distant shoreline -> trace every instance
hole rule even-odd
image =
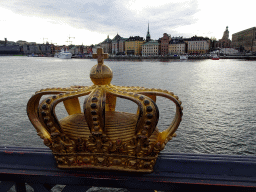
[[[124,55],[126,56],[109,56],[109,58],[105,60],[180,60],[180,57],[178,56],[145,56],[128,56]],[[239,59],[252,60],[256,60],[256,56],[246,55],[236,55],[232,56],[220,56],[220,59]],[[211,59],[211,57],[209,56],[190,55],[189,55],[188,58],[188,60],[198,60],[207,59]],[[28,55],[12,54],[0,54],[0,56],[26,56]],[[92,57],[80,57],[72,56],[72,59],[92,59]],[[53,57],[51,56],[40,56],[40,55],[36,57]]]

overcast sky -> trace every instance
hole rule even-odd
[[[232,34],[248,28],[255,27],[256,0],[233,1],[229,0],[216,0],[212,1],[206,0],[127,0],[65,0],[0,0],[0,40],[6,38],[11,41],[24,40],[31,42],[42,43],[46,41],[60,45],[65,44],[69,44],[68,40],[77,45],[81,44],[88,45],[100,43],[109,36],[111,39],[118,33],[121,37],[138,36],[146,37],[147,30],[149,21],[150,33],[152,39],[158,39],[163,36],[163,32],[175,36],[190,37],[194,35],[208,37],[222,38],[223,33],[228,25],[231,39]]]

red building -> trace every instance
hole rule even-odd
[[[169,43],[171,39],[171,35],[169,35],[166,33],[164,33],[162,38],[160,40],[160,54],[163,55],[168,55],[169,53]]]

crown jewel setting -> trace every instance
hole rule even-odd
[[[111,84],[113,74],[110,68],[104,64],[104,59],[108,58],[108,54],[104,54],[102,49],[98,49],[97,54],[93,54],[93,58],[98,58],[98,65],[93,66],[90,72],[90,77],[94,85],[90,86],[74,86],[67,88],[49,88],[38,91],[29,100],[27,106],[27,113],[31,122],[36,129],[40,137],[44,140],[44,144],[51,149],[55,158],[59,168],[81,168],[107,170],[114,170],[136,172],[152,172],[157,158],[160,151],[164,149],[166,143],[173,138],[182,118],[182,109],[181,102],[178,97],[171,92],[159,89],[152,89],[141,87],[134,87],[116,86]],[[170,126],[165,131],[160,132],[157,127],[159,116],[159,112],[156,103],[157,96],[164,97],[172,101],[176,106],[176,114]],[[115,111],[116,101],[116,97],[132,101],[137,104],[138,108],[136,114]],[[55,108],[60,103],[64,103],[68,116],[60,120],[56,117]],[[82,110],[81,111],[79,97],[86,96]],[[46,95],[52,95],[45,99],[40,98]]]

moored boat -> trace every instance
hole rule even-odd
[[[61,52],[57,53],[56,53],[54,57],[56,57],[62,59],[71,59],[72,55],[69,51],[62,49]]]
[[[217,55],[213,55],[212,58],[212,60],[219,60],[219,56]]]
[[[39,55],[33,53],[29,55],[27,56],[29,57],[38,57]]]
[[[188,55],[180,55],[180,60],[187,60],[188,59]]]

